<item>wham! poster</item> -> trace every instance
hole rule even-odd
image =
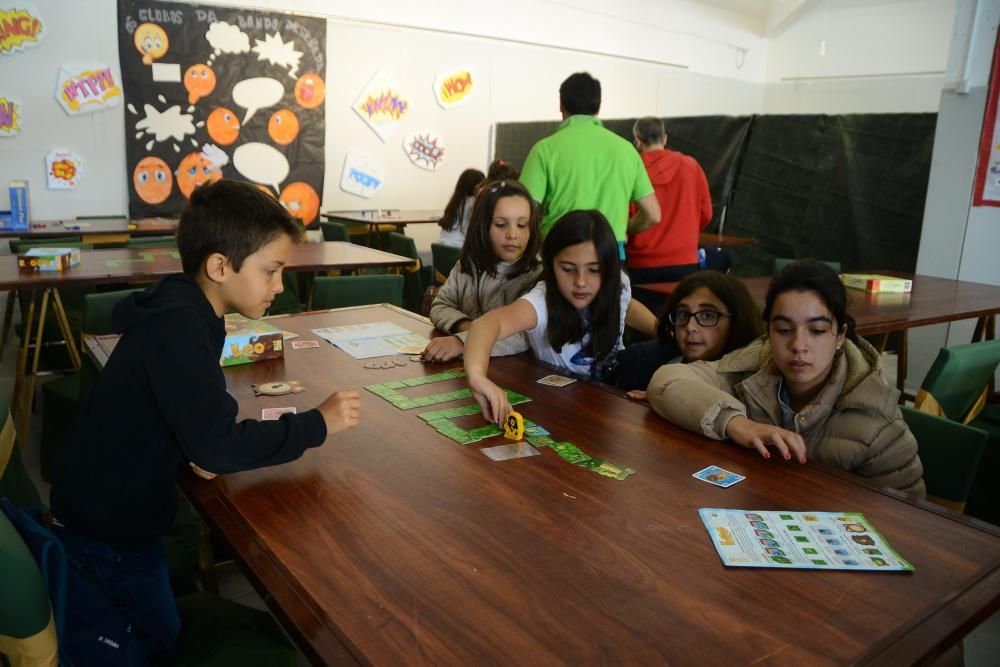
[[[323,186],[326,25],[323,19],[263,11],[198,4],[118,0],[120,66],[125,95],[125,127],[130,213],[132,217],[178,214],[196,185],[226,177],[257,183],[308,224],[317,219]]]

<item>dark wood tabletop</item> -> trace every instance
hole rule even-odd
[[[984,317],[1000,313],[1000,286],[895,272],[879,271],[885,273],[913,279],[912,292],[904,294],[872,293],[848,288],[849,313],[855,318],[859,335],[871,335],[944,322]],[[771,276],[741,278],[760,307],[763,307]],[[632,286],[637,289],[669,297],[678,283],[658,283]]]
[[[720,234],[713,232],[699,234],[699,247],[729,247],[758,245],[758,240],[749,237],[745,237]]]
[[[401,225],[427,223],[436,223],[442,218],[443,210],[407,210],[385,209],[374,209],[372,210],[338,211],[329,211],[322,214],[325,219],[332,220],[339,220],[372,225],[377,224],[397,224]]]
[[[82,250],[80,264],[65,271],[29,272],[19,270],[16,256],[9,256],[0,261],[0,290],[88,285],[129,281],[151,281],[182,270],[179,252],[174,248],[126,248],[128,249]],[[303,271],[314,271],[338,268],[348,270],[369,267],[400,267],[414,265],[413,259],[346,242],[300,243],[292,247],[286,270]]]
[[[537,456],[495,463],[476,450],[504,442],[500,436],[462,447],[419,420],[417,413],[468,403],[469,399],[404,412],[369,392],[362,392],[362,423],[289,464],[203,480],[183,471],[180,483],[218,535],[232,547],[248,577],[306,655],[317,664],[699,664],[908,665],[940,653],[1000,607],[1000,531],[939,508],[872,488],[847,473],[763,458],[751,451],[686,432],[603,386],[581,381],[560,389],[535,382],[551,372],[524,355],[492,360],[491,375],[500,385],[532,397],[517,410],[563,441],[637,471],[621,482],[567,463],[547,447]],[[916,571],[910,574],[723,567],[697,512],[699,508],[862,512]],[[241,418],[260,418],[262,408],[293,406],[306,411],[335,390],[425,375],[458,366],[413,364],[373,371],[322,340],[318,349],[285,349],[285,358],[224,369],[229,392],[239,401]],[[417,333],[430,334],[428,321],[392,307],[378,306],[277,317],[272,323],[312,340],[314,327],[392,320]],[[696,480],[691,474],[712,463],[747,477],[726,490]],[[296,379],[308,389],[302,394],[254,398],[250,383]],[[405,390],[410,398],[464,388],[462,378]],[[465,429],[483,423],[475,414],[457,421]]]
[[[27,230],[0,230],[0,238],[40,239],[71,236],[166,236],[176,234],[177,220],[165,218],[128,219],[124,218],[89,218],[46,221],[32,221]]]

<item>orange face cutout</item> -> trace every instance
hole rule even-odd
[[[133,184],[138,197],[148,204],[155,205],[162,203],[170,196],[173,184],[173,178],[169,168],[163,160],[154,156],[146,156],[136,165],[133,175]]]
[[[302,182],[293,182],[284,188],[280,195],[279,200],[292,215],[301,219],[305,225],[310,224],[318,215],[320,204],[320,199],[316,192],[309,184]]]
[[[206,121],[206,127],[209,135],[217,145],[228,145],[233,143],[238,138],[240,131],[240,120],[233,112],[228,109],[219,107],[212,111],[209,115]]]
[[[309,109],[315,108],[322,104],[325,98],[325,82],[319,75],[312,73],[308,73],[301,76],[297,81],[294,88],[294,95],[297,103],[304,108]]]
[[[134,46],[142,56],[143,65],[151,65],[153,61],[165,55],[169,48],[169,41],[166,33],[159,25],[152,23],[143,23],[136,28],[134,34]]]
[[[184,74],[183,81],[185,87],[189,94],[189,103],[194,104],[202,97],[206,96],[212,92],[216,85],[216,76],[213,70],[205,64],[196,64],[189,67]]]
[[[176,171],[178,187],[185,198],[189,198],[194,189],[205,182],[214,182],[222,179],[221,170],[213,165],[199,152],[192,152],[183,158]]]
[[[274,142],[281,145],[286,145],[294,141],[299,132],[300,126],[297,116],[293,112],[283,109],[275,112],[271,117],[268,123],[268,133]]]

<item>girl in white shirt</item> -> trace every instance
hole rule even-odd
[[[622,346],[622,334],[626,323],[648,335],[655,335],[656,318],[641,304],[631,299],[630,285],[620,266],[617,241],[606,219],[598,210],[568,212],[551,228],[542,245],[544,281],[510,305],[492,311],[473,322],[465,346],[465,368],[469,385],[486,418],[499,424],[511,410],[504,391],[487,378],[491,350],[496,341],[526,331],[530,346],[538,359],[579,375],[601,378],[603,369],[614,362],[615,354]]]
[[[468,227],[475,199],[476,191],[485,178],[484,173],[476,169],[466,169],[460,176],[456,184],[455,190],[445,208],[442,218],[438,223],[442,230],[437,242],[454,247],[462,247]]]

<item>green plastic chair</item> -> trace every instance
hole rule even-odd
[[[345,225],[341,223],[330,221],[321,221],[320,224],[323,234],[324,241],[330,241],[351,242],[348,231]]]
[[[915,400],[915,407],[925,412],[942,416],[957,422],[967,424],[973,421],[985,405],[988,389],[1000,362],[1000,339],[942,348],[922,383]]]
[[[142,237],[130,238],[125,244],[125,248],[161,248],[176,247],[176,237],[168,236],[151,236],[149,237]]]
[[[6,655],[14,665],[50,666],[55,667],[58,663],[58,642],[52,610],[47,590],[36,562],[16,529],[4,513],[0,512],[0,591],[4,591],[0,598],[0,654]]]
[[[422,267],[414,240],[406,235],[390,231],[388,235],[388,252],[416,260],[416,268],[406,268],[402,270],[405,282],[404,288],[403,307],[413,312],[419,313],[424,291],[431,282],[432,276],[432,267]]]
[[[972,489],[989,436],[984,430],[965,425],[906,406],[901,406],[903,417],[917,441],[919,454],[924,470],[924,479],[929,500],[959,512],[964,511]]]
[[[431,246],[433,261],[433,267],[435,274],[435,279],[438,284],[443,284],[447,279],[451,271],[460,258],[462,249],[460,248],[439,243],[432,243]]]
[[[96,381],[98,370],[87,355],[81,354],[81,371],[42,383],[43,415],[40,447],[41,457],[41,472],[44,479],[50,479],[52,452],[79,413],[80,408]],[[112,334],[112,312],[115,305],[124,298],[140,289],[129,289],[111,292],[100,292],[84,295],[81,328],[83,333],[95,335]]]
[[[775,257],[773,264],[773,272],[775,276],[782,271],[786,266],[798,260],[793,258],[779,258]],[[839,274],[841,271],[841,263],[836,261],[830,261],[820,260]]]
[[[405,280],[403,276],[396,274],[317,277],[313,289],[313,308],[318,309],[339,308],[382,303],[389,303],[396,306],[402,306]]]
[[[40,506],[42,502],[37,490],[28,474],[21,457],[21,449],[16,443],[16,432],[13,419],[9,411],[7,400],[0,399],[0,417],[2,421],[0,428],[0,497],[6,497],[18,507],[33,506]]]

